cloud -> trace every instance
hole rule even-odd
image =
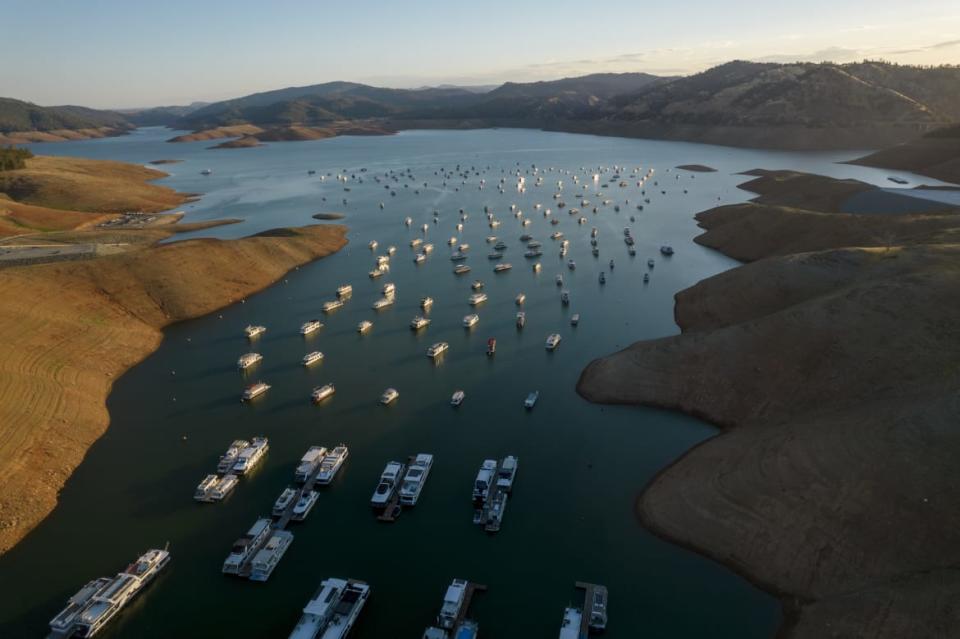
[[[955,47],[956,46],[960,46],[960,39],[952,40],[931,45],[928,49],[939,49]]]

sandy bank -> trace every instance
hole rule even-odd
[[[954,461],[960,450],[960,431],[953,427],[960,404],[956,390],[960,384],[960,216],[856,216],[754,204],[710,210],[697,217],[708,232],[697,240],[752,263],[712,277],[676,295],[676,318],[683,331],[679,336],[639,343],[590,364],[582,374],[577,390],[592,401],[663,406],[701,417],[725,428],[725,432],[693,449],[649,483],[640,501],[640,514],[647,527],[664,537],[717,559],[782,597],[788,615],[784,637],[949,637],[960,621],[956,607],[948,603],[960,587],[959,483],[955,481]],[[877,233],[876,224],[890,222],[894,227],[882,243],[863,242]],[[807,197],[785,191],[780,196]]]
[[[960,184],[960,125],[934,132],[890,148],[884,149],[851,162],[853,164],[913,172],[944,181]]]
[[[183,142],[204,141],[224,138],[248,136],[256,135],[264,130],[262,128],[251,124],[244,124],[240,125],[219,127],[177,136],[168,140],[168,142],[175,143]]]
[[[7,268],[0,279],[0,330],[5,336],[0,343],[0,554],[10,548],[54,508],[59,490],[82,459],[88,447],[106,430],[110,419],[104,404],[114,379],[156,349],[162,339],[161,329],[170,323],[206,314],[265,288],[293,268],[339,250],[346,242],[346,228],[335,225],[318,225],[229,241],[193,240],[155,246],[87,261]],[[152,230],[126,232],[128,236],[147,232],[153,237],[169,237],[168,226]]]

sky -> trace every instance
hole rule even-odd
[[[609,0],[601,2],[561,0],[460,2],[427,0],[342,2],[295,0],[153,0],[0,0],[0,94],[44,105],[77,104],[101,108],[128,108],[220,100],[264,90],[344,79],[394,88],[445,84],[482,85],[552,79],[599,72],[641,71],[662,75],[686,75],[730,60],[846,62],[868,58],[911,64],[960,64],[960,0],[807,0],[799,2],[688,0]]]

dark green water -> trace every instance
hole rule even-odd
[[[113,574],[144,549],[169,542],[174,561],[157,582],[101,635],[105,637],[285,637],[321,580],[331,575],[367,580],[373,593],[353,637],[416,637],[433,620],[448,581],[459,576],[490,586],[471,609],[484,637],[555,637],[576,579],[603,583],[610,589],[609,637],[771,637],[780,622],[779,603],[719,565],[659,540],[638,525],[633,506],[641,488],[659,469],[716,431],[697,420],[662,411],[590,405],[573,392],[579,372],[590,360],[641,339],[674,334],[673,293],[736,263],[690,241],[698,232],[691,215],[714,204],[744,200],[735,172],[757,167],[803,169],[882,181],[886,174],[859,167],[836,166],[837,154],[788,154],[526,131],[414,132],[388,138],[349,138],[230,151],[206,151],[201,144],[167,145],[165,131],[145,130],[125,138],[40,147],[40,151],[143,162],[166,157],[185,158],[166,182],[182,190],[206,192],[187,219],[240,216],[248,222],[211,232],[225,238],[276,226],[305,224],[316,211],[345,210],[352,243],[338,254],[293,272],[287,279],[237,306],[169,329],[160,350],[118,380],[108,402],[112,423],[64,488],[57,510],[0,562],[0,637],[42,637],[47,622],[81,584],[96,576]],[[268,584],[225,578],[219,570],[233,540],[270,509],[307,446],[349,444],[351,458],[305,523],[291,525],[295,541]],[[501,171],[520,167],[654,166],[660,186],[647,185],[651,204],[637,213],[638,188],[604,188],[614,202],[581,226],[551,200],[556,179],[564,179],[567,205],[576,206],[571,177],[546,172],[545,187],[497,193]],[[367,504],[384,464],[420,452],[434,453],[435,464],[419,505],[392,525],[376,522]],[[192,501],[193,490],[231,439],[269,435],[272,448],[263,466],[222,504],[200,505]],[[501,532],[491,537],[472,524],[471,485],[481,460],[509,454],[521,458],[517,483]],[[260,322],[270,329],[256,348],[266,359],[251,376],[274,385],[269,394],[251,406],[237,401],[244,382],[234,363],[248,348],[242,328]],[[348,281],[354,285],[353,299],[308,340],[297,329]],[[470,332],[460,327],[473,279],[484,279],[490,300],[479,309],[480,324]],[[436,209],[442,215],[426,236],[437,248],[425,264],[414,266],[409,242]],[[370,238],[398,248],[389,276],[371,282]],[[454,277],[446,240],[453,234],[470,244],[472,274]],[[393,198],[371,176],[410,167],[422,193],[399,182]],[[517,237],[527,231],[544,243],[543,272],[534,276]],[[485,236],[504,238],[513,271],[494,276]],[[436,299],[429,328],[415,335],[407,326],[424,294]],[[484,173],[442,188],[434,171],[458,164]],[[548,234],[557,227],[566,233],[578,269],[569,272]],[[369,308],[387,280],[397,284],[398,304],[378,314]],[[336,173],[345,168],[366,181],[347,185],[306,176],[307,169]],[[330,381],[337,385],[336,397],[317,408],[307,400],[312,387]],[[719,173],[690,175],[667,170],[679,163],[715,165]],[[443,339],[451,349],[437,367],[424,354],[428,345]],[[514,296],[526,292],[527,327],[516,331]],[[574,302],[562,308],[553,276],[562,271]],[[308,371],[298,364],[305,351],[323,350],[325,361]],[[388,408],[377,405],[378,395],[392,385],[402,396]],[[534,223],[524,231],[507,209],[515,202]],[[622,227],[633,227],[638,255],[628,258]],[[536,410],[525,412],[521,400],[534,388],[542,391]],[[557,352],[545,352],[544,338],[553,331],[564,337]],[[590,256],[590,226],[599,227],[600,259]],[[552,207],[561,224],[551,228],[534,206]],[[456,387],[468,394],[459,411],[447,403]],[[373,332],[359,337],[354,328],[360,319],[374,319]],[[612,257],[617,265],[602,288],[596,278]],[[484,204],[503,222],[496,231],[486,227]],[[463,234],[454,231],[459,207],[470,213]],[[648,256],[657,259],[648,285],[641,282]],[[483,355],[490,336],[499,339],[495,358]],[[663,259],[655,248],[672,243],[677,255]],[[582,314],[579,328],[568,324],[572,313]]]

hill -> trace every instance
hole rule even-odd
[[[908,171],[932,177],[939,180],[960,184],[960,124],[935,130],[923,136],[893,147],[879,151],[853,161],[853,164]]]
[[[42,107],[31,103],[9,98],[0,98],[0,143],[14,143],[33,140],[33,138],[69,139],[71,132],[80,137],[94,137],[120,134],[134,127],[123,115],[115,112],[98,110],[77,106]]]
[[[704,280],[676,295],[675,314],[681,335],[641,342],[589,364],[579,380],[578,391],[592,401],[657,406],[692,414],[718,425],[723,431],[685,454],[646,485],[638,501],[638,517],[656,534],[717,559],[782,599],[784,611],[783,639],[952,637],[960,619],[954,600],[960,588],[958,537],[960,486],[955,480],[956,422],[960,309],[955,286],[960,267],[960,214],[848,215],[831,210],[829,192],[846,195],[856,184],[797,174],[760,171],[752,186],[766,194],[753,202],[717,208],[696,215],[705,232],[695,241],[750,263]],[[796,209],[797,204],[817,205],[804,191],[815,186],[825,191],[824,208]],[[890,539],[923,540],[919,543],[891,544]]]
[[[747,146],[795,148],[851,148],[891,145],[960,118],[960,109],[954,101],[960,82],[960,68],[948,67],[930,69],[873,63],[850,65],[820,64],[780,64],[734,61],[685,78],[646,87],[637,92],[612,98],[610,111],[603,116],[605,126],[614,130],[618,124],[625,130],[643,135]]]

